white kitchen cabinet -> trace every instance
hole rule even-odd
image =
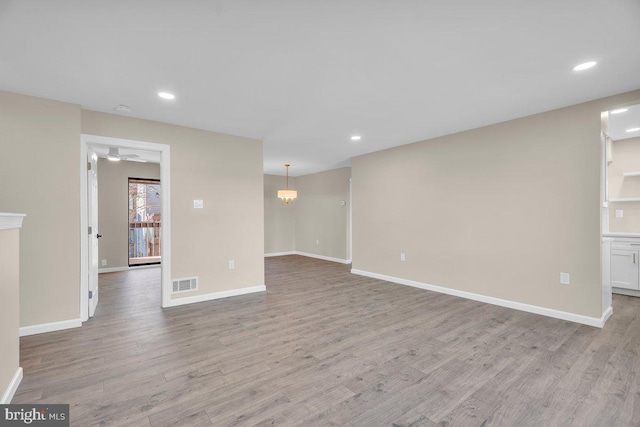
[[[615,242],[611,250],[611,286],[618,288],[636,290],[640,290],[639,273],[639,258],[640,252],[637,250],[616,248]]]

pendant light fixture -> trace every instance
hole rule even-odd
[[[292,200],[297,198],[297,191],[295,190],[289,190],[288,187],[288,169],[290,165],[291,164],[285,164],[286,170],[286,189],[284,190],[278,190],[278,198],[280,198],[284,203],[288,204],[294,201]]]

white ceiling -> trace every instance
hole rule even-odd
[[[123,103],[133,108],[132,116],[264,140],[264,172],[284,174],[283,163],[291,163],[291,175],[295,176],[347,164],[352,156],[460,131],[640,88],[640,2],[636,0],[453,0],[447,1],[417,0],[236,0],[198,1],[0,0],[0,89],[76,103],[87,109],[114,113],[113,107]],[[578,74],[569,68],[585,60],[598,60],[598,67]],[[176,101],[163,101],[155,95],[160,90],[176,93]],[[348,139],[354,132],[363,136],[356,144]]]
[[[631,138],[636,138],[640,137],[640,131],[631,132],[627,132],[628,129],[636,128],[640,128],[640,104],[627,107],[627,111],[616,114],[609,114],[609,135],[613,141]]]

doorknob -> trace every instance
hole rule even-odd
[[[96,234],[96,237],[99,238],[104,237],[100,234]]]

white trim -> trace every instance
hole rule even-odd
[[[22,227],[23,218],[27,215],[26,214],[6,213],[0,213],[0,230],[11,229],[18,229]]]
[[[160,170],[163,196],[161,200],[162,207],[162,218],[161,239],[163,243],[162,253],[163,261],[162,268],[161,307],[168,307],[172,288],[171,279],[171,220],[170,199],[171,195],[170,164],[170,145],[124,139],[84,134],[81,134],[80,147],[80,223],[81,273],[80,282],[80,317],[82,321],[88,321],[88,269],[86,260],[88,256],[87,231],[87,177],[86,168],[88,145],[95,144],[124,148],[160,152],[161,157]]]
[[[609,199],[610,204],[611,203],[624,202],[639,202],[640,200],[640,198],[613,198]]]
[[[270,253],[264,254],[264,257],[272,257],[292,255],[298,255],[313,258],[344,264],[350,264],[352,261],[349,259],[343,259],[331,257],[309,253],[297,251],[289,251],[287,252],[282,252]]]
[[[266,253],[265,252],[264,257],[274,257],[281,256],[294,255],[297,253],[294,251],[289,251],[285,252],[282,252]]]
[[[353,258],[353,202],[352,181],[352,177],[349,180],[349,256],[352,261]]]
[[[352,260],[348,259],[343,259],[331,257],[320,255],[309,253],[297,251],[295,251],[295,254],[307,257],[319,259],[329,261],[335,262],[343,264],[350,264]]]
[[[73,319],[62,321],[48,323],[28,326],[19,328],[19,335],[20,337],[62,330],[74,328],[82,326],[82,321],[79,317],[78,319]]]
[[[601,318],[597,318],[528,304],[492,297],[440,286],[427,284],[415,281],[355,269],[351,269],[351,273],[359,275],[378,279],[399,284],[450,295],[514,309],[560,319],[574,322],[596,327],[602,328],[607,320],[613,312],[611,306],[604,312]]]
[[[603,238],[629,238],[631,239],[636,238],[640,238],[640,233],[626,233],[620,232],[618,233],[603,233]]]
[[[211,293],[180,298],[171,299],[166,307],[171,307],[219,299],[242,295],[266,291],[266,285],[258,285],[260,286],[249,287],[225,291]]]
[[[0,399],[0,404],[10,404],[20,384],[23,377],[23,367],[18,367],[12,379],[4,393],[1,400]]]
[[[623,295],[636,297],[640,297],[640,291],[637,290],[620,288],[612,287],[612,293]]]
[[[126,267],[118,267],[102,268],[98,269],[98,273],[100,274],[105,273],[120,272],[125,271],[142,269],[151,268],[161,268],[161,264],[151,264],[149,265],[143,265]]]
[[[609,318],[613,315],[613,310],[612,306],[609,306],[604,312],[601,318],[599,319],[600,325],[596,327],[602,328],[605,326],[604,325]]]
[[[81,134],[80,143],[80,235],[80,292],[79,296],[80,304],[80,317],[82,321],[87,321],[89,317],[88,284],[88,244],[87,240],[88,222],[88,198],[87,191],[88,187],[87,166],[88,146]]]

